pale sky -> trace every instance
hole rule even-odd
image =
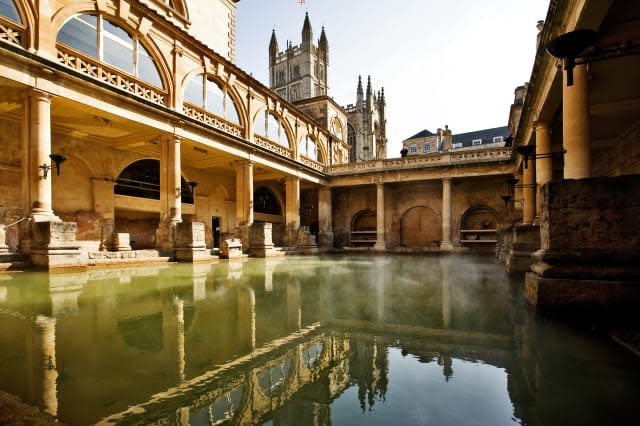
[[[271,32],[275,28],[280,50],[284,48],[288,39],[295,45],[300,44],[305,11],[309,13],[316,45],[323,25],[329,42],[329,94],[340,106],[355,103],[358,74],[362,76],[365,89],[367,76],[371,75],[373,89],[377,91],[384,87],[386,97],[388,157],[398,157],[402,141],[426,128],[433,132],[447,124],[454,134],[507,125],[509,111],[516,87],[528,81],[534,61],[537,29],[536,22],[545,19],[549,0],[306,0],[300,5],[301,0],[241,0],[237,5],[236,61],[238,66],[268,87],[268,48]]]

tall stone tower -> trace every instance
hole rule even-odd
[[[269,72],[270,88],[283,98],[290,102],[326,95],[328,91],[327,79],[328,57],[328,42],[323,26],[317,46],[313,44],[313,32],[307,12],[302,29],[302,43],[294,47],[290,41],[286,41],[286,49],[280,52],[275,32],[273,29],[269,47]]]
[[[385,112],[386,102],[383,88],[376,93],[372,88],[370,75],[367,80],[366,93],[363,89],[361,76],[359,76],[356,94],[356,105],[350,104],[345,108],[348,115],[347,141],[349,146],[349,162],[353,162],[386,159],[387,155],[386,121]]]

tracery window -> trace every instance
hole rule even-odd
[[[318,161],[318,150],[316,142],[311,138],[307,135],[306,135],[300,146],[300,154],[315,161]]]
[[[65,45],[98,59],[123,71],[133,75],[159,88],[163,88],[162,81],[156,65],[151,56],[139,39],[137,35],[131,35],[128,31],[101,16],[83,14],[74,16],[63,25],[58,34],[57,41]]]
[[[13,0],[0,0],[0,15],[10,20],[19,23],[23,23],[19,13],[17,8]]]
[[[197,74],[190,80],[185,89],[184,100],[209,111],[234,123],[239,124],[239,118],[235,104],[229,95],[226,89],[222,89],[217,83],[209,78],[204,74]]]
[[[267,111],[265,111],[264,119],[259,117],[256,121],[255,129],[255,133],[263,136],[283,146],[288,148],[291,146],[288,135],[279,119],[271,113]]]

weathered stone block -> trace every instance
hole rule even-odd
[[[533,255],[532,273],[526,275],[526,299],[533,305],[547,306],[560,305],[593,306],[607,306],[640,302],[640,221],[640,174],[616,177],[604,177],[548,183],[542,187],[541,249]]]
[[[240,238],[230,238],[222,240],[220,250],[220,257],[225,259],[240,258],[243,256],[242,249],[242,244]]]
[[[268,257],[281,255],[281,252],[274,250],[274,246],[272,240],[272,223],[253,223],[250,228],[250,238],[249,255],[253,257]]]
[[[529,271],[533,261],[531,255],[540,248],[540,229],[539,225],[528,225],[518,224],[513,226],[513,230],[509,252],[506,258],[505,266],[505,270],[510,273],[517,272],[524,272]]]
[[[212,256],[206,251],[205,236],[205,225],[201,222],[181,222],[176,224],[175,257],[178,261],[184,261],[189,262],[210,260]]]
[[[303,254],[315,254],[319,252],[318,247],[315,236],[310,232],[309,227],[305,226],[301,226],[298,231],[296,248],[298,253]]]
[[[132,249],[130,243],[130,234],[128,233],[115,233],[114,240],[114,249],[117,251],[131,251]]]

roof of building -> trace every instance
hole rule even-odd
[[[404,140],[407,140],[414,139],[418,138],[434,136],[435,134],[430,131],[426,129],[424,129],[418,133]]]
[[[499,127],[487,129],[452,135],[452,143],[462,143],[462,146],[471,146],[473,141],[478,139],[482,140],[482,144],[492,143],[494,137],[502,136],[503,140],[509,136],[511,132],[508,126]]]

